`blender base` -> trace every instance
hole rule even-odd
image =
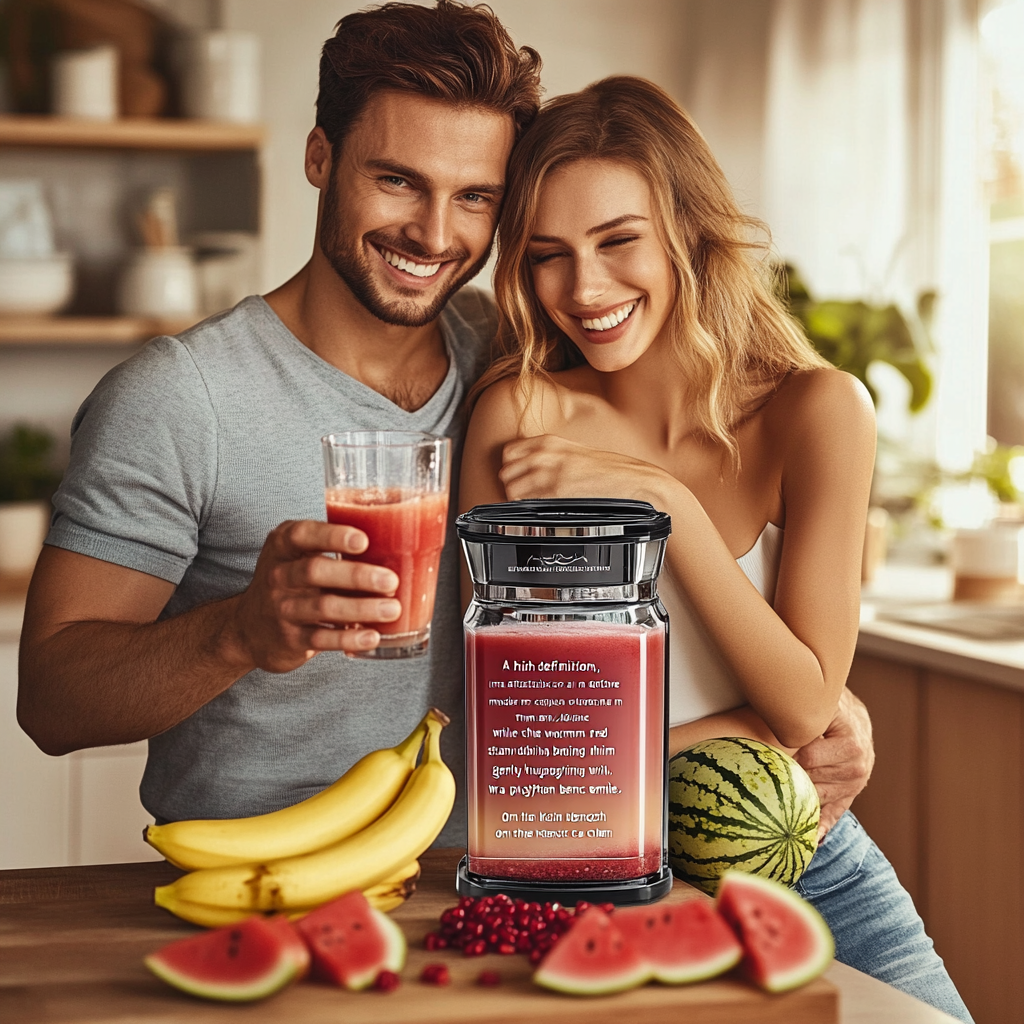
[[[594,904],[609,902],[619,906],[646,904],[662,898],[671,891],[674,879],[667,865],[657,874],[638,879],[619,882],[583,882],[567,885],[559,883],[530,882],[487,878],[468,871],[468,855],[462,858],[457,869],[456,887],[459,894],[476,898],[504,893],[513,898],[519,898],[533,902],[558,902],[569,906],[583,899]]]

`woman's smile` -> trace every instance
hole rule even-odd
[[[544,179],[528,251],[536,294],[549,317],[580,349],[594,369],[608,373],[632,365],[660,339],[673,306],[676,286],[672,265],[657,230],[649,188],[643,176],[626,163],[602,159],[584,159],[556,169]]]

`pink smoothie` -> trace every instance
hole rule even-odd
[[[486,877],[546,881],[626,880],[650,875],[662,869],[666,759],[664,723],[664,630],[597,622],[500,625],[467,631],[467,691],[469,803],[469,870]]]
[[[430,622],[433,612],[440,558],[445,539],[448,501],[447,493],[418,491],[401,488],[374,488],[362,489],[328,488],[326,492],[328,522],[353,526],[365,532],[370,541],[367,550],[359,556],[345,555],[353,560],[384,566],[398,574],[399,586],[395,595],[403,607],[398,620],[380,625],[381,635],[385,637],[422,632]]]

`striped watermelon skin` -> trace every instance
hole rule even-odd
[[[714,896],[721,875],[731,868],[769,878],[791,887],[807,867],[815,851],[820,808],[816,789],[803,768],[784,752],[756,740],[741,738],[703,740],[671,758],[669,774],[669,861],[675,875]]]

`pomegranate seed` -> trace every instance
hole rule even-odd
[[[517,951],[515,945],[510,943],[502,943],[497,946],[497,951],[499,954],[508,955],[513,954]]]
[[[467,944],[463,950],[465,956],[475,956],[484,955],[487,951],[487,943],[481,938]]]
[[[451,979],[447,965],[440,963],[426,965],[421,972],[420,979],[423,983],[442,986],[450,984]]]
[[[529,962],[533,965],[537,965],[542,960],[544,955],[542,951],[538,949],[534,949],[529,955]]]
[[[611,903],[604,903],[599,905],[600,909],[609,914],[613,913],[615,909],[615,904]]]
[[[398,974],[392,971],[387,970],[383,970],[378,973],[374,982],[374,988],[379,991],[384,992],[390,992],[398,988],[400,984],[400,978]]]
[[[582,900],[577,902],[575,909],[576,914],[580,915],[593,905],[587,901]]]
[[[486,970],[481,972],[477,979],[477,983],[482,986],[493,987],[501,984],[501,976],[497,971],[491,970]]]

